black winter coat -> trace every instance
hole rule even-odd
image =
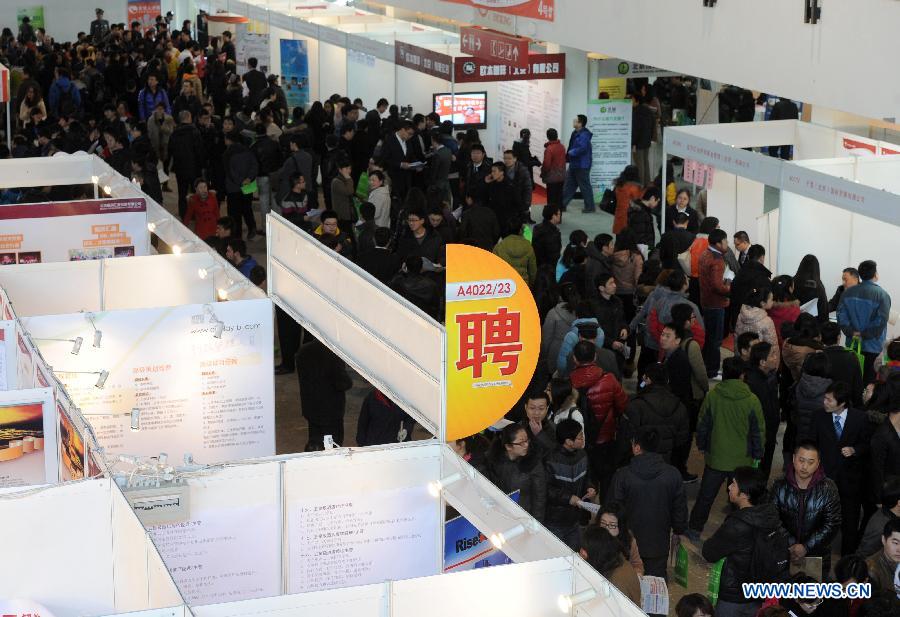
[[[619,340],[619,333],[628,325],[626,320],[622,301],[618,296],[614,295],[607,299],[599,294],[590,301],[591,311],[597,319],[601,328],[603,329],[605,337],[604,342],[604,347],[611,348],[612,343]]]
[[[832,541],[841,527],[841,505],[837,486],[833,481],[825,476],[824,469],[820,466],[811,479],[807,489],[801,491],[795,480],[793,468],[789,464],[785,476],[773,483],[771,491],[774,503],[778,510],[781,521],[788,533],[790,544],[800,543],[806,547],[808,556],[823,556],[830,553]]]
[[[477,203],[464,209],[459,230],[459,241],[465,244],[478,247],[491,252],[500,238],[500,225],[495,212],[483,204]]]
[[[752,392],[760,401],[766,424],[766,433],[776,432],[780,422],[780,405],[778,391],[778,379],[775,373],[767,374],[757,368],[745,372],[745,381]]]
[[[361,407],[357,426],[356,441],[358,446],[368,446],[385,444],[398,443],[401,429],[405,429],[406,433],[403,441],[411,441],[415,422],[405,411],[379,391],[373,390],[364,400]]]
[[[560,258],[562,247],[561,233],[557,225],[552,224],[547,220],[533,227],[532,234],[532,246],[534,250],[538,267],[545,264],[555,267]]]
[[[757,506],[753,506],[735,511],[728,515],[720,528],[707,540],[703,543],[702,550],[703,557],[712,564],[725,557],[726,561],[722,571],[719,592],[719,599],[729,602],[745,603],[755,601],[744,597],[741,586],[743,582],[774,582],[772,581],[758,581],[752,577],[751,572],[754,538],[757,533],[767,534],[781,527],[778,511],[774,504],[768,503]]]
[[[891,476],[900,476],[900,437],[889,420],[885,420],[874,432],[871,439],[871,477],[873,484],[872,488],[876,497],[876,503],[881,503],[881,497],[884,481]]]
[[[627,225],[634,234],[635,240],[638,244],[644,244],[651,248],[655,247],[655,233],[654,228],[656,224],[656,219],[651,209],[644,205],[642,202],[637,201],[631,203],[628,213],[627,220]]]
[[[764,265],[756,261],[747,260],[737,273],[732,283],[730,295],[731,305],[739,312],[741,306],[753,290],[761,288],[765,286],[770,286],[770,282],[772,274]]]
[[[252,144],[251,149],[257,159],[259,176],[267,176],[279,170],[282,163],[282,157],[280,148],[278,142],[267,136],[261,136]]]
[[[170,136],[168,144],[168,152],[171,162],[171,170],[179,177],[188,178],[192,181],[200,176],[204,160],[203,140],[199,131],[193,124],[179,124]]]
[[[645,453],[633,458],[628,465],[617,470],[614,475],[608,493],[607,501],[614,501],[624,505],[631,530],[637,541],[639,552],[643,557],[664,557],[670,553],[670,530],[680,535],[687,529],[688,513],[685,493],[681,475],[676,468],[666,463],[658,453]]]
[[[302,415],[309,420],[326,420],[343,417],[345,411],[346,393],[352,386],[352,381],[343,360],[317,339],[301,347],[296,357],[296,363],[298,374]]]
[[[851,405],[856,408],[862,408],[862,394],[864,387],[858,358],[846,348],[840,345],[827,346],[824,351],[829,361],[829,375],[834,382],[840,381],[845,383],[850,387]]]
[[[819,281],[809,279],[801,281],[794,280],[794,295],[801,305],[805,304],[815,299],[817,302],[818,320],[820,324],[829,321],[828,302],[827,293],[822,283]]]
[[[826,390],[831,383],[830,379],[803,373],[793,389],[793,400],[792,419],[797,428],[797,440],[810,439],[814,438],[813,419],[816,413],[824,411],[823,398]]]
[[[539,457],[532,454],[514,461],[510,460],[504,451],[493,450],[486,460],[486,476],[502,491],[507,494],[520,490],[519,504],[523,509],[539,521],[544,521],[546,512],[547,490],[547,479],[545,470]]]
[[[650,384],[640,391],[629,403],[624,414],[620,420],[620,440],[627,444],[631,436],[634,436],[640,427],[650,427],[656,429],[660,438],[657,450],[666,462],[670,462],[671,454],[675,446],[683,444],[690,439],[689,421],[687,411],[680,399],[664,386]]]
[[[583,498],[590,484],[588,459],[584,449],[568,451],[561,445],[547,455],[545,462],[548,479],[548,492],[545,523],[560,528],[569,528],[574,525],[587,523],[588,514],[586,511],[570,504],[570,500],[573,495]]]

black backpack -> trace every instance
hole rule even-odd
[[[615,214],[617,202],[615,193],[613,189],[606,189],[599,204],[601,210],[610,214]]]
[[[789,552],[789,537],[783,526],[779,525],[777,528],[769,530],[754,528],[754,533],[750,567],[750,580],[757,582],[783,582],[789,578],[790,557]]]

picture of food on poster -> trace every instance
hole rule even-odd
[[[289,563],[290,571],[288,593],[301,593],[434,575],[439,573],[440,553],[434,536],[440,528],[439,511],[426,486],[399,488],[307,497],[290,502],[288,506]]]
[[[550,128],[556,128],[565,144],[568,132],[562,124],[562,80],[531,80],[519,81],[497,82],[498,99],[497,106],[498,111],[497,138],[498,151],[490,155],[501,161],[503,150],[512,149],[514,142],[520,140],[520,130],[527,127],[531,133],[531,154],[542,160],[543,155],[543,145],[546,141],[546,131]],[[534,182],[543,185],[539,173],[534,173]]]
[[[73,401],[91,425],[100,446],[109,454],[155,456],[163,451],[178,462],[189,452],[198,463],[213,463],[229,460],[274,455],[274,384],[271,345],[273,331],[271,301],[264,299],[196,305],[92,313],[93,323],[102,333],[101,347],[92,346],[94,327],[84,313],[34,317],[22,321]],[[85,341],[78,355],[72,355],[72,341],[80,337]]]
[[[0,488],[35,485],[56,482],[58,477],[56,445],[57,428],[52,389],[30,389],[0,393]]]
[[[127,10],[128,18],[128,25],[135,21],[140,22],[142,30],[152,27],[155,22],[155,16],[163,14],[159,0],[128,0]]]
[[[265,22],[254,20],[250,20],[235,25],[235,34],[234,38],[237,70],[239,75],[243,75],[249,68],[247,61],[251,57],[257,59],[258,64],[257,68],[264,73],[268,74],[270,61],[269,52],[269,39],[268,26]]]
[[[29,17],[32,29],[45,28],[44,15],[44,7],[42,6],[18,7],[16,12],[17,20],[17,26],[23,24],[23,17]]]
[[[530,384],[538,359],[541,332],[539,316],[533,297],[527,285],[515,270],[500,258],[479,248],[458,244],[447,245],[446,294],[447,377],[446,382],[446,439],[450,441],[470,436],[488,427],[504,416],[517,402]]]
[[[69,481],[83,478],[85,469],[85,446],[83,436],[70,417],[67,411],[61,404],[57,403],[57,412],[59,420],[59,444],[60,466],[60,481]]]
[[[280,44],[281,72],[281,86],[285,93],[289,111],[296,107],[303,107],[309,103],[309,74],[307,41],[303,40],[281,39]]]
[[[192,509],[189,520],[147,527],[149,532],[169,571],[187,602],[198,605],[245,600],[279,595],[281,579],[281,551],[279,509],[272,503],[238,507],[215,507]]]
[[[514,563],[506,554],[494,547],[488,538],[475,527],[472,523],[462,516],[456,516],[446,521],[444,537],[444,558],[443,573],[456,572],[493,566]],[[514,502],[519,503],[520,492],[518,490],[508,495]]]
[[[588,106],[588,128],[592,134],[592,148],[593,154],[590,181],[595,193],[595,200],[599,200],[607,189],[612,188],[616,179],[627,165],[631,163],[632,101],[625,99],[610,99],[590,102]]]
[[[145,199],[108,199],[11,205],[0,208],[0,265],[42,263],[149,255],[149,238]]]

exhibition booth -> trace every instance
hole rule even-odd
[[[52,615],[56,617],[76,617],[182,606],[183,600],[152,541],[120,491],[111,479],[94,479],[53,486],[28,489],[0,489],[0,519],[3,523],[3,549],[6,557],[0,566],[0,609],[5,614]]]
[[[895,180],[900,164],[900,146],[798,121],[791,120],[666,128],[664,149],[667,155],[679,156],[700,166],[708,192],[708,215],[720,218],[720,226],[731,234],[739,230],[749,231],[752,241],[766,246],[769,269],[779,273],[794,273],[804,254],[815,254],[820,261],[822,282],[828,287],[838,284],[843,269],[870,258],[881,264],[879,284],[894,297],[900,296],[900,274],[885,266],[895,260],[892,240],[900,227],[900,181]],[[785,161],[749,149],[787,144],[794,148],[794,161]],[[763,194],[765,185],[780,189],[780,201],[777,209],[765,211]],[[888,332],[896,336],[896,328],[891,326]]]
[[[539,155],[548,127],[567,133],[569,125],[562,117],[566,54],[532,53],[528,67],[515,72],[509,67],[461,54],[460,34],[346,7],[324,4],[309,9],[289,3],[240,2],[209,0],[209,15],[239,15],[250,19],[246,24],[221,24],[220,28],[238,29],[241,35],[236,38],[238,62],[253,55],[272,73],[279,74],[289,107],[308,106],[314,100],[322,100],[335,93],[361,99],[371,109],[381,97],[415,113],[439,112],[443,118],[453,117],[456,131],[477,127],[488,155],[498,161],[519,137],[521,128],[531,129],[533,154]],[[534,52],[546,51],[538,45],[532,45]]]

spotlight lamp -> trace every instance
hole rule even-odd
[[[562,613],[569,614],[575,606],[588,602],[596,598],[598,594],[593,588],[587,589],[572,595],[560,595],[558,598],[558,607]]]
[[[526,533],[526,529],[524,525],[520,524],[503,532],[491,534],[490,539],[493,546],[499,550],[509,541]]]
[[[428,483],[428,489],[429,493],[432,497],[437,498],[441,496],[443,489],[452,484],[457,482],[463,478],[462,474],[457,472],[439,480],[432,481]]]
[[[99,389],[103,389],[110,373],[106,370],[104,370],[99,372],[98,379],[94,386]]]

